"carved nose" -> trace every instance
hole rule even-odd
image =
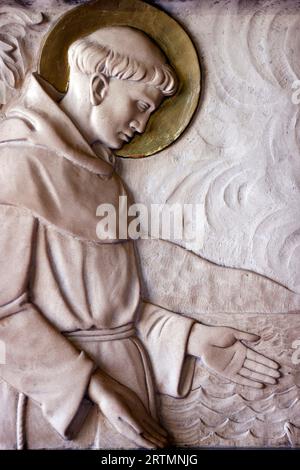
[[[147,122],[146,118],[144,121],[140,121],[134,120],[130,122],[129,127],[136,132],[140,133],[144,132]]]

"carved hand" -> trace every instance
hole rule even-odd
[[[232,328],[225,327],[207,326],[199,323],[195,323],[192,328],[189,340],[188,349],[188,354],[201,358],[205,366],[223,376],[239,384],[257,388],[263,388],[265,384],[275,384],[280,376],[278,369],[279,365],[274,361],[256,352],[244,345],[241,341],[255,342],[260,338],[257,335],[240,331]]]
[[[118,382],[100,370],[96,370],[91,379],[88,391],[89,397],[94,403],[98,405],[103,414],[120,433],[141,447],[152,449],[158,447],[162,448],[168,444],[167,433],[148,413],[138,396],[131,390]]]

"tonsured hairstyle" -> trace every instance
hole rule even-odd
[[[69,48],[68,55],[68,62],[71,70],[77,70],[87,75],[91,75],[98,72],[103,74],[108,78],[116,78],[122,80],[127,80],[141,82],[156,87],[161,91],[163,95],[168,96],[175,94],[177,87],[177,81],[175,73],[171,67],[166,63],[161,62],[160,64],[154,66],[148,65],[129,56],[118,53],[108,46],[105,46],[87,37],[75,41]]]

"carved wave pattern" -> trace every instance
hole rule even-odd
[[[205,90],[200,112],[188,136],[193,161],[184,160],[184,176],[173,175],[172,186],[166,181],[171,175],[165,175],[163,186],[173,188],[167,198],[168,202],[204,203],[205,207],[205,235],[203,248],[194,250],[201,256],[220,265],[248,269],[266,276],[300,294],[300,104],[293,103],[293,83],[300,78],[300,2],[270,2],[256,3],[239,1],[227,3],[221,14],[219,5],[210,8],[211,20],[206,28],[204,21],[197,25],[202,31],[198,40],[203,52],[206,75]],[[205,6],[199,7],[198,16],[204,18],[207,13],[207,2]],[[198,156],[196,163],[196,150],[192,151],[197,142]],[[191,23],[190,28],[196,27]]]
[[[181,311],[207,323],[231,326],[246,331],[255,331],[262,336],[261,352],[281,362],[283,376],[277,386],[258,391],[247,390],[214,376],[198,364],[199,386],[187,398],[180,400],[161,395],[161,414],[176,443],[187,446],[300,446],[300,369],[292,364],[292,342],[300,336],[299,314],[283,313],[281,320],[271,312],[298,310],[300,265],[300,105],[292,102],[294,82],[300,79],[300,2],[292,0],[255,2],[228,0],[217,2],[169,2],[162,0],[162,5],[172,14],[180,19],[199,47],[204,79],[199,111],[183,137],[160,155],[141,161],[121,161],[120,170],[136,200],[152,203],[200,203],[204,204],[205,224],[203,245],[193,251],[200,257],[212,263],[203,267],[203,275],[197,267],[196,256],[190,261],[186,276],[182,274],[184,256],[178,251],[171,256],[159,256],[149,257],[149,267],[145,277],[150,301],[176,310],[181,301]],[[259,281],[253,278],[254,287],[242,285],[236,295],[228,294],[228,309],[226,302],[231,277],[241,269],[264,275],[263,283],[271,279],[279,285],[268,298],[264,287],[258,297]],[[228,280],[216,286],[216,271],[209,277],[213,264],[238,270],[228,270]],[[282,304],[284,286],[295,299],[295,308]],[[147,248],[141,247],[142,259],[147,258]],[[215,307],[220,313],[218,319],[211,313]],[[268,309],[262,308],[267,297],[270,303]],[[200,299],[212,292],[206,303]],[[239,316],[231,312],[241,311]]]
[[[283,391],[274,391],[262,399],[248,400],[240,393],[234,392],[234,387],[208,377],[204,380],[200,389],[192,392],[187,400],[173,400],[165,397],[162,399],[164,412],[167,416],[164,421],[169,430],[174,432],[176,444],[182,446],[210,446],[214,445],[239,446],[296,446],[300,438],[300,392],[299,387],[293,385]]]
[[[242,387],[212,374],[199,363],[197,364],[194,382],[198,387],[189,394],[187,398],[180,400],[165,396],[161,396],[161,411],[166,427],[172,431],[176,445],[191,446],[254,446],[258,447],[269,446],[289,446],[296,447],[300,445],[300,375],[299,365],[293,363],[293,341],[300,336],[300,317],[296,314],[290,321],[288,327],[285,315],[274,315],[272,325],[268,316],[259,316],[254,321],[262,339],[256,348],[281,362],[281,377],[278,384],[258,391],[247,387]],[[252,320],[233,315],[232,324],[241,329],[248,330]],[[225,323],[222,316],[210,316],[210,323],[215,324]]]

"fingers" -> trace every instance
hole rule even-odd
[[[235,375],[234,379],[237,383],[251,387],[258,388],[263,388],[264,384],[271,384],[273,385],[277,383],[277,380],[280,376],[280,372],[278,371],[279,365],[274,361],[248,348],[246,350],[246,358],[242,367],[239,372]]]
[[[261,389],[264,387],[263,383],[257,382],[253,380],[246,378],[237,374],[231,379],[235,382],[241,385],[247,386],[252,388]]]
[[[139,446],[143,448],[149,449],[153,449],[157,448],[157,445],[151,441],[144,437],[140,434],[133,433],[131,437],[130,432],[129,432],[125,434],[125,437],[127,437],[132,441]]]
[[[139,423],[133,416],[128,413],[124,416],[123,414],[123,418],[121,417],[117,418],[122,422],[125,423],[132,427],[134,431],[138,434],[142,434],[142,433],[144,430],[142,426]]]
[[[154,430],[152,426],[146,421],[145,420],[140,424],[137,420],[130,416],[126,416],[122,421],[130,426],[134,430],[137,435],[143,435],[149,441],[161,448],[166,446],[168,442],[166,437],[161,435],[161,434]]]
[[[150,434],[155,438],[161,442],[164,446],[168,444],[168,441],[167,434],[163,436],[163,435],[156,431],[153,426],[151,422],[149,421],[144,420],[143,423],[142,423],[146,431]]]
[[[254,361],[258,363],[266,366],[272,369],[273,369],[277,370],[279,367],[278,363],[266,357],[261,354],[254,351],[248,348],[247,347],[246,356],[247,358]]]
[[[142,435],[150,442],[161,448],[165,447],[168,443],[166,431],[163,430],[164,436],[154,429],[154,423],[158,429],[162,429],[153,419],[148,416],[140,422],[131,415],[128,414],[123,418],[120,417],[119,420],[123,423],[127,424],[134,431],[136,435]]]
[[[259,363],[249,359],[246,359],[243,365],[243,367],[252,371],[267,375],[276,379],[280,378],[280,373],[279,371]]]
[[[142,435],[146,439],[150,442],[154,444],[157,447],[162,448],[166,446],[167,445],[167,441],[166,440],[162,441],[161,440],[154,437],[153,434],[150,434],[146,432],[143,432]]]
[[[168,432],[149,414],[142,403],[140,403],[138,407],[136,403],[133,403],[131,407],[131,412],[133,412],[132,419],[139,422],[148,423],[151,428],[155,431],[161,436],[167,438],[168,436]],[[138,416],[138,419],[135,418],[134,415]]]
[[[233,328],[233,332],[236,338],[236,339],[248,341],[253,342],[258,341],[260,338],[261,337],[257,335],[252,333],[245,332],[238,330],[234,330]]]
[[[118,432],[133,442],[137,445],[144,448],[150,449],[154,449],[158,446],[156,444],[145,437],[141,434],[136,432],[134,428],[132,428],[129,424],[122,420],[122,418],[119,418],[116,424],[115,422],[114,424]]]
[[[156,421],[149,415],[147,414],[148,415],[144,418],[146,422],[148,422],[151,427],[157,432],[161,435],[165,437],[169,436],[168,435],[168,432]]]
[[[168,441],[168,434],[166,430],[162,428],[158,422],[148,413],[144,407],[140,409],[136,409],[135,412],[137,418],[133,415],[130,421],[126,419],[131,424],[132,421],[138,422],[142,424],[139,426],[133,425],[140,433],[145,431],[160,441],[163,445],[167,445]],[[141,425],[143,430],[141,431]]]
[[[243,376],[244,377],[255,381],[264,383],[269,384],[276,384],[276,379],[267,375],[252,371],[244,367],[241,367],[243,368],[239,371],[239,375]]]

